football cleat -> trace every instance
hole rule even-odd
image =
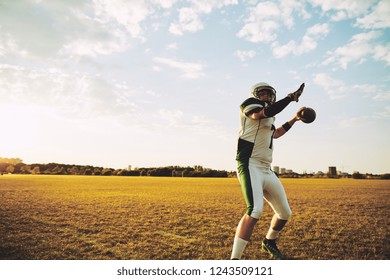
[[[277,247],[275,240],[270,240],[266,238],[265,238],[262,243],[262,249],[266,251],[273,257],[278,260],[284,260],[286,259],[284,255],[283,255]]]

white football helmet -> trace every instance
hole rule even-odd
[[[256,84],[251,87],[250,92],[251,96],[252,96],[259,99],[259,93],[263,90],[268,90],[269,94],[270,92],[272,96],[271,100],[271,104],[273,104],[276,100],[276,91],[272,86],[267,83],[263,82],[261,82]]]

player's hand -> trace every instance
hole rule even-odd
[[[299,121],[300,119],[301,121],[301,117],[303,110],[305,110],[306,107],[301,107],[297,112],[295,116],[295,120]]]
[[[298,90],[297,90],[294,92],[287,95],[291,98],[292,101],[294,101],[298,102],[299,98],[303,91],[305,86],[305,83],[302,83]]]

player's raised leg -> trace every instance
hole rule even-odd
[[[285,259],[285,256],[281,253],[276,244],[276,241],[281,231],[284,227],[290,217],[292,213],[287,198],[285,191],[280,181],[274,173],[270,173],[269,179],[265,185],[264,196],[266,200],[271,206],[275,213],[271,221],[270,227],[266,236],[262,243],[262,248],[271,254],[274,258],[279,259]]]
[[[282,260],[287,258],[281,253],[276,244],[276,240],[279,236],[280,231],[282,230],[284,226],[287,222],[287,220],[283,220],[278,218],[276,214],[275,214],[272,219],[270,227],[267,234],[262,243],[262,248],[273,256],[274,258]]]

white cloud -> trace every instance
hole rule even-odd
[[[313,79],[314,83],[324,89],[327,95],[333,100],[342,98],[350,94],[354,95],[359,94],[363,98],[367,98],[378,101],[390,100],[390,91],[385,89],[378,85],[368,84],[357,84],[347,85],[344,81],[335,79],[326,73],[319,73],[314,75]]]
[[[160,109],[159,112],[159,119],[165,120],[164,121],[164,126],[167,127],[171,127],[175,128],[183,126],[183,122],[187,119],[184,117],[184,113],[182,111],[178,110],[172,110],[164,109]]]
[[[328,52],[328,58],[322,64],[327,65],[333,63],[339,64],[343,69],[347,69],[349,64],[356,61],[360,63],[364,62],[367,56],[373,56],[373,58],[377,60],[384,61],[390,66],[390,58],[388,52],[390,49],[390,45],[381,45],[372,43],[375,39],[379,38],[382,34],[382,32],[376,31],[371,31],[366,33],[360,33],[355,35],[351,38],[349,43],[343,46],[337,48],[336,50]]]
[[[299,73],[298,71],[291,70],[287,72],[292,76],[294,80],[302,80],[302,78]]]
[[[373,56],[375,60],[384,61],[388,64],[386,65],[390,65],[390,43],[385,44],[387,45],[375,45],[373,49]]]
[[[152,67],[152,70],[156,72],[161,72],[162,71],[161,67],[155,65],[155,66]]]
[[[176,50],[178,49],[178,45],[175,41],[174,43],[172,43],[168,45],[167,44],[167,49]]]
[[[277,37],[277,35],[273,32],[278,29],[279,25],[277,22],[273,21],[262,21],[260,22],[249,22],[236,34],[240,38],[244,38],[251,42],[255,43],[260,42],[270,42],[274,41]]]
[[[199,11],[203,13],[208,13],[212,12],[213,9],[219,9],[225,6],[238,4],[238,0],[196,0],[192,1],[193,6]]]
[[[316,7],[319,6],[324,13],[330,13],[335,12],[335,14],[330,16],[335,20],[340,19],[344,19],[344,16],[347,16],[349,18],[353,18],[360,15],[365,14],[368,9],[372,4],[376,2],[375,0],[342,0],[344,1],[336,0],[329,0],[325,1],[321,0],[308,0],[309,3]],[[344,14],[340,14],[341,11]]]
[[[251,42],[257,43],[258,42],[274,42],[277,38],[277,33],[281,24],[290,29],[294,26],[294,12],[296,12],[305,19],[309,18],[310,14],[306,12],[305,8],[303,4],[293,0],[280,0],[279,3],[268,1],[258,3],[255,7],[249,9],[249,15],[247,20],[245,20],[245,24],[237,34],[238,38],[243,38]]]
[[[3,43],[2,52],[7,54],[8,57],[13,56],[17,57],[21,56],[25,57],[37,56],[43,58],[53,56],[62,45],[65,39],[61,33],[66,29],[66,24],[70,25],[70,29],[78,23],[78,19],[74,18],[73,14],[67,12],[71,9],[68,7],[62,7],[61,3],[51,3],[48,8],[45,3],[39,4],[29,1],[6,1],[1,3],[0,16],[0,38]],[[77,9],[74,4],[73,8]]]
[[[345,97],[347,94],[348,88],[343,81],[332,78],[331,76],[325,73],[319,73],[314,76],[313,80],[315,84],[323,88],[328,96],[333,100],[335,99],[339,99]]]
[[[159,57],[155,57],[153,60],[157,63],[169,66],[169,67],[180,70],[183,74],[182,76],[186,78],[192,78],[190,79],[199,78],[203,76],[204,76],[203,70],[205,66],[204,64],[198,63],[187,62],[179,61],[167,58]]]
[[[308,29],[302,40],[302,42],[298,49],[299,54],[308,52],[313,50],[316,49],[317,45],[317,40],[324,39],[322,38],[326,37],[329,32],[329,28],[328,24],[316,24]]]
[[[132,37],[139,38],[143,36],[142,27],[141,29],[140,23],[146,19],[152,12],[152,11],[147,5],[145,1],[139,0],[132,0],[130,4],[128,1],[122,0],[93,0],[93,4],[95,12],[96,21],[104,25],[111,25],[112,28],[117,24],[121,27],[123,27],[130,33]]]
[[[344,20],[348,18],[348,17],[345,11],[338,11],[333,15],[331,16],[331,20],[336,22]]]
[[[257,53],[253,50],[245,51],[237,50],[234,54],[243,62],[244,62],[248,59],[253,58],[256,54]]]
[[[372,12],[356,20],[356,25],[362,28],[370,29],[377,28],[389,28],[390,26],[390,2],[386,0],[382,1],[380,1],[377,6],[375,6]]]
[[[24,57],[27,55],[27,51],[19,47],[16,41],[10,34],[5,31],[2,30],[5,29],[0,26],[0,56],[4,56],[9,55],[16,54],[19,56]]]
[[[295,41],[292,40],[287,43],[288,44],[281,45],[280,46],[278,42],[274,42],[272,45],[273,50],[272,50],[275,57],[280,58],[284,57],[292,53],[294,53],[294,51],[298,50],[297,45]]]
[[[171,23],[169,30],[172,34],[180,36],[187,32],[196,32],[203,29],[204,25],[201,19],[201,15],[211,13],[214,9],[219,8],[230,5],[235,5],[239,2],[236,0],[196,0],[191,2],[191,6],[179,9],[179,17],[178,21]]]
[[[386,106],[382,112],[377,113],[378,116],[383,118],[390,119],[390,106]]]
[[[368,84],[356,84],[351,86],[351,90],[352,88],[354,92],[357,92],[362,93],[364,98],[367,98],[378,101],[383,101],[390,100],[390,91],[385,89],[378,85]]]
[[[344,118],[340,121],[339,126],[342,128],[353,128],[364,127],[370,124],[373,120],[372,116],[363,116],[359,117],[355,117],[344,119]]]
[[[280,0],[281,18],[282,22],[283,21],[284,25],[290,29],[294,26],[295,22],[294,21],[294,12],[296,11],[303,19],[307,19],[311,18],[311,15],[306,11],[304,3],[300,1],[292,0]]]
[[[316,24],[308,29],[302,39],[301,43],[299,45],[293,40],[284,45],[279,45],[278,41],[272,44],[273,49],[273,53],[277,58],[281,58],[289,54],[300,55],[311,51],[317,48],[317,41],[324,38],[329,32],[328,24]]]
[[[196,11],[192,8],[183,8],[179,10],[179,23],[172,23],[169,29],[170,32],[175,35],[183,35],[185,31],[191,32],[195,32],[200,30],[203,29],[203,24],[200,19],[199,16],[198,12]]]
[[[129,2],[122,0],[58,1],[35,1],[21,0],[2,2],[0,12],[0,42],[0,55],[13,55],[17,57],[22,55],[26,58],[37,59],[44,61],[66,59],[73,56],[90,56],[105,55],[126,50],[134,40],[145,40],[142,24],[154,11],[146,1],[138,0]]]
[[[370,125],[372,125],[379,120],[386,120],[390,119],[390,106],[386,106],[382,111],[369,115],[364,115],[357,117],[352,117],[340,120],[339,126],[342,128],[353,128],[366,127]]]
[[[168,9],[172,7],[178,0],[152,0],[152,3],[154,3],[162,7],[163,8]]]
[[[268,2],[268,1],[257,4],[256,7],[249,9],[249,16],[245,24],[241,30],[236,34],[240,38],[244,38],[249,41],[254,43],[259,42],[270,42],[274,41],[277,37],[275,32],[279,26],[278,22],[277,22],[280,18],[281,11],[276,3]]]
[[[43,106],[52,108],[62,114],[72,118],[87,118],[99,116],[108,116],[134,114],[137,107],[131,100],[132,92],[127,84],[114,81],[109,81],[96,77],[89,76],[78,73],[69,74],[55,68],[43,69],[31,69],[21,66],[4,65],[0,65],[0,101]]]
[[[214,139],[227,139],[226,132],[220,123],[205,116],[201,115],[186,116],[184,112],[180,110],[172,110],[163,108],[158,111],[158,115],[157,119],[162,121],[155,123],[155,127],[159,127],[165,131],[168,129],[173,129],[175,130],[180,129],[180,131],[189,131],[193,135],[205,135],[209,136],[212,135]]]
[[[129,46],[128,41],[126,37],[123,33],[118,32],[115,36],[114,40],[101,41],[99,40],[89,38],[85,38],[76,39],[71,42],[64,45],[57,53],[63,56],[74,55],[85,57],[89,56],[91,57],[95,57],[99,55],[108,55],[115,52],[124,52]],[[112,34],[116,34],[114,30]]]

